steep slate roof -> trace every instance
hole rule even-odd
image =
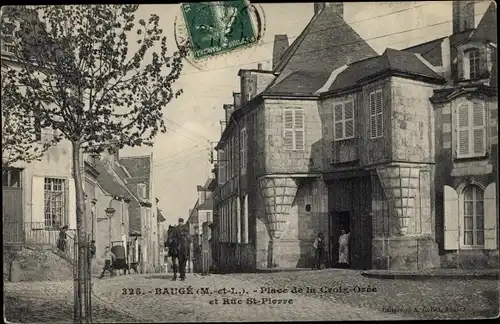
[[[137,183],[146,183],[146,195],[151,199],[149,190],[151,162],[151,158],[150,155],[145,155],[143,156],[138,156],[120,157],[119,162],[125,168],[132,177],[128,177],[125,172],[122,171],[121,177],[123,176],[128,188],[136,195],[138,196],[137,191]],[[140,197],[138,197],[141,201]]]
[[[496,44],[497,42],[497,25],[496,10],[496,6],[494,2],[492,2],[483,16],[471,38],[471,40],[485,40],[490,41]]]
[[[158,219],[157,217],[158,222],[164,222],[166,220],[163,215],[160,209],[158,207],[157,209],[157,215]]]
[[[95,161],[95,168],[99,173],[97,180],[101,187],[111,195],[116,196],[120,196],[130,198],[132,198],[126,187],[122,184],[120,182],[113,173],[109,165],[106,165],[104,161]]]
[[[214,207],[213,200],[214,199],[209,198],[203,203],[197,206],[197,210],[213,210],[213,205]]]
[[[338,75],[328,90],[333,91],[344,89],[356,86],[360,83],[360,80],[388,71],[393,71],[416,76],[421,76],[438,80],[445,80],[441,76],[430,68],[421,60],[417,57],[415,53],[406,52],[388,48],[382,55],[376,57],[353,63]]]
[[[313,87],[303,87],[313,76],[317,77],[317,73],[326,78],[323,82],[327,79],[331,72],[344,65],[378,55],[335,11],[334,6],[326,6],[312,18],[310,22],[285,53],[282,59],[277,65],[274,72],[281,73],[271,84],[265,92],[270,93],[309,93]],[[293,72],[302,72],[291,76]]]

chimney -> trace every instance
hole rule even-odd
[[[475,28],[475,23],[474,18],[475,12],[474,5],[474,1],[467,1],[464,0],[460,1],[453,1],[453,34],[456,34],[468,30]]]
[[[260,70],[258,71],[262,70],[262,63],[258,63],[257,68],[257,70]]]
[[[224,104],[223,107],[226,113],[226,123],[229,123],[230,117],[232,113],[234,110],[234,105],[232,104]]]
[[[235,109],[239,108],[241,104],[241,93],[239,93],[233,92],[234,105]]]
[[[324,3],[314,3],[314,15],[316,15],[324,8],[332,8],[334,12],[336,12],[343,20],[344,12],[343,3],[341,2],[328,3],[322,2]]]
[[[272,68],[274,69],[277,64],[280,60],[285,52],[288,48],[289,47],[289,43],[287,35],[275,35],[274,43],[273,48],[273,55]]]
[[[221,128],[221,134],[222,134],[226,126],[226,122],[225,120],[221,120],[220,122]]]

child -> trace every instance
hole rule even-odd
[[[319,233],[313,245],[315,249],[315,259],[313,269],[315,269],[319,270],[321,265],[321,260],[322,262],[324,251],[324,238],[323,233]]]

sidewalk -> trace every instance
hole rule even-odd
[[[361,273],[364,276],[369,278],[390,279],[410,279],[414,280],[435,279],[485,279],[498,280],[499,276],[499,269],[476,269],[472,270],[456,269],[431,269],[429,270],[368,270]]]

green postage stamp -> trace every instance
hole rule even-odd
[[[185,3],[181,5],[181,9],[186,27],[192,53],[194,59],[198,60],[224,53],[240,47],[248,46],[258,41],[258,36],[252,21],[248,3],[244,0],[235,0],[231,1],[206,2],[196,3]]]

